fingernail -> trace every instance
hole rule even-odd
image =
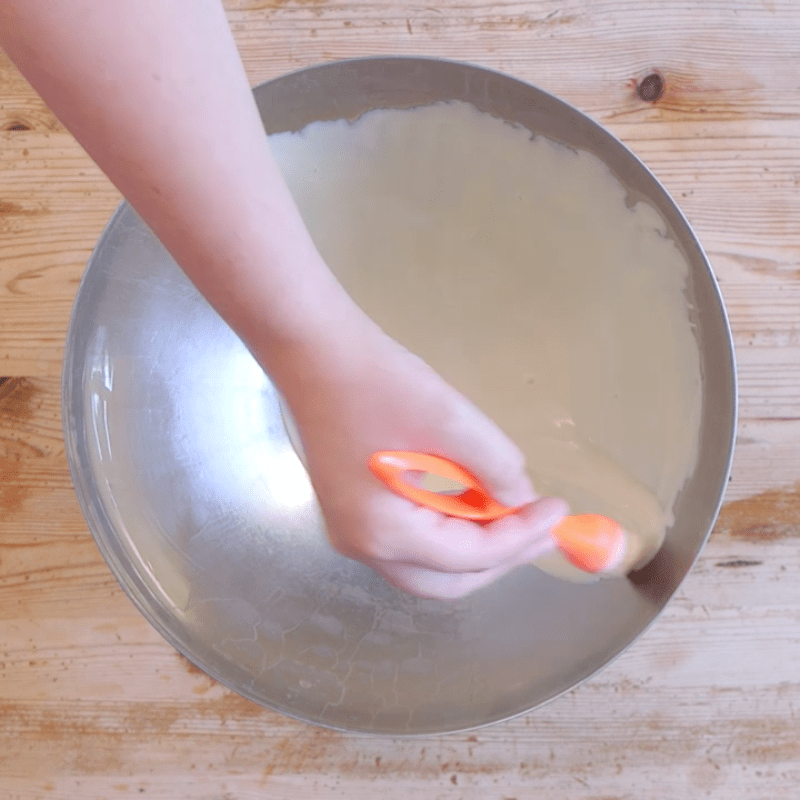
[[[553,497],[544,497],[532,504],[531,509],[531,520],[537,524],[547,527],[548,530],[564,517],[570,513],[569,505],[562,499]]]
[[[550,536],[542,536],[536,543],[527,548],[522,555],[519,563],[527,563],[536,559],[546,553],[553,551],[556,547],[555,541]]]

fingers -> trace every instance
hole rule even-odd
[[[408,507],[408,502],[398,498],[396,502],[404,504],[402,509],[386,508],[390,516],[386,525],[373,532],[368,557],[371,562],[389,562],[446,574],[477,572],[512,566],[532,559],[555,546],[549,531],[568,512],[564,501],[552,498],[545,498],[522,508],[515,514],[486,525],[443,516],[426,509]]]
[[[393,563],[385,563],[376,568],[391,584],[402,590],[419,597],[446,600],[458,599],[489,584],[519,565],[504,566],[480,572],[444,573],[403,564]]]
[[[406,561],[390,561],[366,562],[394,586],[419,597],[446,600],[458,599],[486,586],[521,565],[526,564],[553,548],[554,542],[548,531],[563,516],[562,501],[542,501],[544,508],[527,507],[516,517],[501,521],[507,529],[526,527],[526,521],[532,517],[539,521],[549,519],[545,512],[553,511],[552,522],[546,529],[535,528],[539,533],[521,547],[517,547],[511,555],[502,556],[499,564],[486,568],[475,568],[474,564],[498,553],[494,547],[490,553],[476,553],[476,562],[470,562],[460,550],[462,571],[455,568],[452,549],[445,548],[438,555],[447,560],[439,563],[433,568]],[[465,565],[472,563],[473,567],[468,569]],[[461,523],[468,526],[475,523]],[[435,563],[436,559],[432,558],[430,563]]]

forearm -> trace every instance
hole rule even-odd
[[[348,300],[319,257],[270,154],[258,114],[220,0],[7,0],[0,4],[0,43],[46,102],[141,215],[208,300],[248,343],[258,342],[262,363],[281,356],[282,348],[324,336],[336,328],[336,315],[351,313]]]

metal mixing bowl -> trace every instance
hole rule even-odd
[[[630,645],[656,617],[689,570],[712,528],[728,477],[735,430],[735,374],[731,338],[719,292],[705,256],[684,217],[656,179],[629,150],[590,119],[552,96],[518,80],[474,66],[419,58],[376,58],[328,64],[294,73],[257,87],[254,92],[268,133],[297,130],[314,121],[356,117],[374,108],[405,108],[456,99],[572,147],[590,151],[606,162],[634,199],[646,199],[665,219],[669,233],[691,266],[686,305],[696,332],[702,372],[702,417],[698,463],[677,501],[664,548],[649,566],[628,578],[574,586],[532,569],[519,570],[485,590],[458,602],[420,600],[392,589],[366,567],[338,556],[328,546],[309,481],[287,438],[275,390],[244,347],[202,299],[129,206],[123,203],[108,225],[90,261],[79,290],[68,335],[63,382],[65,436],[75,486],[92,533],[118,581],[144,615],[171,644],[207,673],[252,700],[288,715],[333,728],[397,735],[455,731],[488,724],[528,711],[582,682]]]

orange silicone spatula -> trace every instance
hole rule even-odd
[[[368,463],[374,474],[396,493],[416,503],[449,516],[487,523],[514,513],[519,509],[502,505],[494,499],[471,473],[448,459],[432,455],[405,451],[383,451],[374,454]],[[623,561],[627,546],[625,533],[618,523],[604,516],[593,514],[566,516],[550,531],[554,542],[570,562],[586,572],[597,573],[613,569]],[[424,489],[409,482],[406,477],[408,472],[433,474],[456,482],[464,487],[464,491],[458,494],[442,494]]]

